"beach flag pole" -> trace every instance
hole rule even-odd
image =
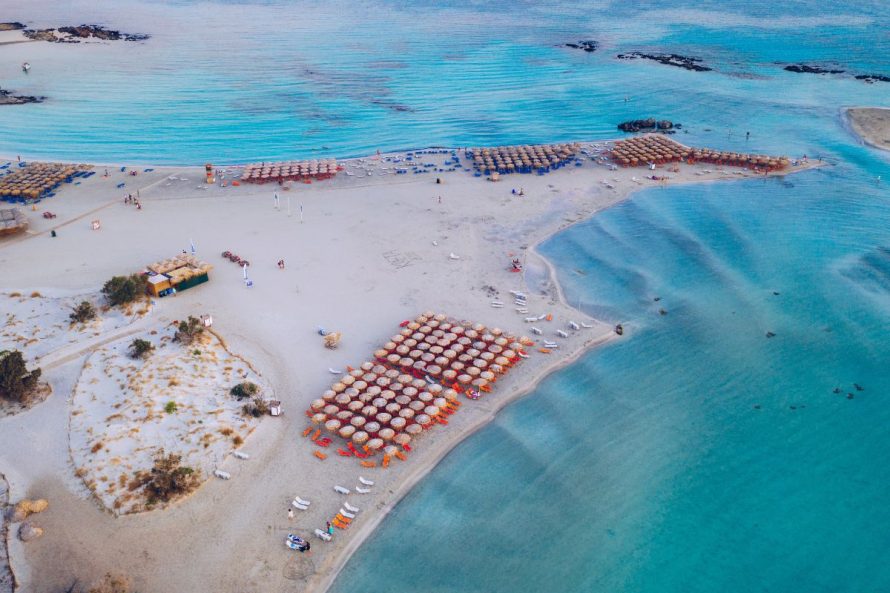
[[[303,220],[303,207],[302,202],[299,206],[300,216],[300,221],[302,224]]]
[[[193,240],[191,238],[190,240],[190,246],[191,252],[194,256],[196,253],[196,247]]]
[[[278,210],[280,209],[280,204],[278,191],[274,192],[274,201],[275,209]]]

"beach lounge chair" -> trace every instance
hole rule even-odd
[[[356,487],[355,489],[357,493],[364,494],[370,493],[372,491],[368,488]]]
[[[303,511],[308,510],[308,505],[304,505],[299,503],[297,500],[293,500],[292,503],[291,503],[293,507]]]
[[[232,454],[237,458],[240,459],[245,460],[249,459],[249,454],[240,451],[236,451]]]
[[[315,529],[314,532],[316,536],[325,541],[330,541],[331,539],[331,535],[324,531],[320,529]]]
[[[579,324],[573,321],[570,321],[569,323],[569,327],[574,330],[579,330],[580,328]]]
[[[375,482],[371,480],[365,479],[364,477],[360,476],[359,477],[359,481],[364,485],[369,486],[373,486]]]
[[[311,505],[310,501],[305,500],[298,496],[296,496],[294,500],[296,502],[300,504],[300,505],[307,506],[307,507]]]
[[[452,252],[451,252],[449,256],[449,259],[454,260],[459,260],[460,258],[460,257]]]
[[[340,512],[340,514],[347,518],[352,519],[354,519],[356,515],[345,510],[345,509],[341,508],[339,512]]]
[[[344,503],[344,507],[349,511],[353,513],[357,513],[360,509],[351,505],[348,503]]]
[[[231,474],[222,470],[218,469],[214,471],[214,475],[219,478],[226,480],[228,480],[231,478]]]
[[[557,330],[557,334],[561,337],[566,338],[568,337],[568,333],[563,330]]]
[[[543,331],[538,328],[533,326],[530,328],[532,332],[538,335],[541,335]]]
[[[583,322],[581,324],[582,327],[587,328],[592,328],[593,326],[593,324],[590,324]]]
[[[350,490],[344,487],[335,484],[334,489],[335,491],[341,494],[347,495],[350,494]]]

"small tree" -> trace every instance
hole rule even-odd
[[[97,314],[94,306],[91,302],[84,300],[77,305],[69,316],[70,322],[72,323],[84,323],[97,317]]]
[[[27,370],[21,351],[0,351],[0,397],[13,401],[20,402],[24,400],[37,385],[41,374],[41,369],[37,368],[31,371]]]
[[[182,343],[186,345],[190,344],[204,332],[204,326],[200,319],[190,315],[187,320],[179,323],[177,330],[174,335],[174,340]]]
[[[255,395],[259,392],[259,386],[251,382],[248,381],[237,384],[229,392],[240,400],[246,397],[251,397]]]
[[[147,340],[136,338],[130,343],[130,356],[133,358],[146,358],[154,349],[154,345]]]
[[[156,455],[154,464],[145,488],[149,496],[149,504],[153,504],[159,501],[166,502],[178,497],[189,493],[199,486],[199,477],[192,468],[181,466],[181,456],[174,454],[165,455],[162,448]]]
[[[147,279],[142,274],[133,274],[129,276],[115,276],[106,282],[101,291],[112,306],[122,305],[132,302],[136,300],[145,294],[147,287]]]

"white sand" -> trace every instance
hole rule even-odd
[[[886,150],[890,150],[890,108],[866,107],[847,108],[844,112],[852,130],[866,143],[872,146]]]
[[[32,217],[30,235],[0,243],[0,290],[32,288],[52,297],[65,291],[93,292],[110,276],[139,270],[144,264],[179,253],[193,238],[200,257],[215,265],[210,282],[159,302],[143,323],[164,324],[191,314],[210,313],[229,346],[252,361],[284,403],[285,417],[264,419],[244,447],[252,459],[223,461],[231,481],[211,480],[189,499],[162,511],[117,517],[101,511],[75,476],[67,452],[67,413],[72,404],[65,402],[83,365],[80,355],[48,372],[55,394],[27,413],[0,421],[0,466],[9,478],[14,496],[48,497],[51,507],[39,520],[47,535],[25,547],[13,546],[13,564],[29,591],[52,592],[76,579],[84,584],[112,569],[128,573],[142,592],[323,590],[386,512],[460,440],[553,369],[593,345],[615,337],[609,323],[556,338],[555,330],[589,319],[565,305],[545,263],[531,247],[556,231],[626,198],[634,190],[655,185],[641,168],[613,171],[586,160],[583,168],[568,167],[545,176],[515,175],[493,184],[465,173],[393,175],[392,165],[354,166],[335,180],[281,190],[281,210],[273,209],[273,185],[201,189],[201,169],[165,169],[133,178],[114,170],[109,180],[98,175],[40,205],[59,214],[55,221]],[[554,320],[540,325],[561,347],[551,355],[538,354],[510,373],[485,399],[465,406],[444,426],[421,437],[407,462],[396,461],[389,469],[361,469],[355,460],[332,456],[323,462],[312,456],[313,447],[299,435],[308,424],[303,411],[332,381],[328,369],[362,362],[397,329],[397,323],[428,309],[522,333],[529,328],[509,304],[509,289],[528,293],[530,313],[553,312]],[[354,487],[360,473],[377,481],[372,494],[349,499],[363,509],[352,528],[327,545],[315,539],[311,555],[296,555],[282,546],[286,532],[309,536],[339,509],[343,498],[332,491],[335,484]],[[748,174],[715,166],[680,166],[677,173],[659,170],[672,183],[734,179]],[[239,268],[218,255],[228,249],[250,260],[253,288],[245,288]],[[508,272],[509,258],[515,254],[546,280],[529,286],[524,276]],[[343,331],[342,347],[334,352],[323,348],[316,327]],[[313,502],[290,524],[285,512],[295,494]],[[122,204],[121,180],[130,192],[142,187],[143,210]],[[506,307],[493,309],[484,286],[493,286]],[[89,230],[91,218],[102,218],[102,230]],[[526,195],[518,198],[509,190],[523,186]],[[304,223],[300,223],[297,205],[304,204]],[[279,257],[287,261],[284,271],[275,266]],[[285,210],[290,195],[291,217]]]
[[[137,472],[150,471],[158,450],[182,456],[182,465],[193,469],[204,481],[252,433],[258,420],[241,414],[242,403],[229,394],[229,388],[246,380],[263,387],[263,382],[244,361],[226,351],[216,337],[208,331],[188,347],[172,341],[173,327],[166,327],[137,336],[130,336],[97,348],[87,359],[72,397],[69,441],[76,474],[106,508],[120,514],[146,510],[146,501],[141,490],[130,491],[127,487]],[[155,346],[155,351],[144,359],[134,360],[129,356],[129,345],[134,337],[147,340]],[[177,407],[171,414],[164,410],[169,401]],[[267,387],[260,393],[271,398],[275,394]]]

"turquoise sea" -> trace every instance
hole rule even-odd
[[[36,62],[27,78],[19,70],[29,45],[0,47],[0,87],[51,97],[45,104],[0,110],[0,153],[111,161],[191,164],[317,155],[347,156],[407,147],[608,138],[622,119],[652,115],[684,123],[680,141],[729,149],[821,156],[832,166],[783,178],[648,190],[550,239],[541,249],[555,264],[568,297],[592,315],[629,326],[629,335],[555,374],[460,446],[398,505],[377,533],[357,552],[333,587],[335,593],[472,591],[485,592],[890,592],[890,339],[890,156],[862,145],[844,129],[839,109],[853,105],[890,105],[890,83],[866,84],[848,77],[785,73],[776,62],[804,61],[890,77],[890,6],[885,2],[640,2],[632,3],[448,2],[118,2],[101,6],[81,0],[59,4],[40,0],[4,7],[3,20],[32,21],[36,26],[99,21],[124,30],[154,34],[147,43],[119,46],[111,58],[95,46],[59,46],[51,63]],[[615,54],[633,49],[701,56],[715,71],[696,73],[647,62],[614,60]],[[578,39],[597,39],[603,46],[594,55],[558,46]]]

